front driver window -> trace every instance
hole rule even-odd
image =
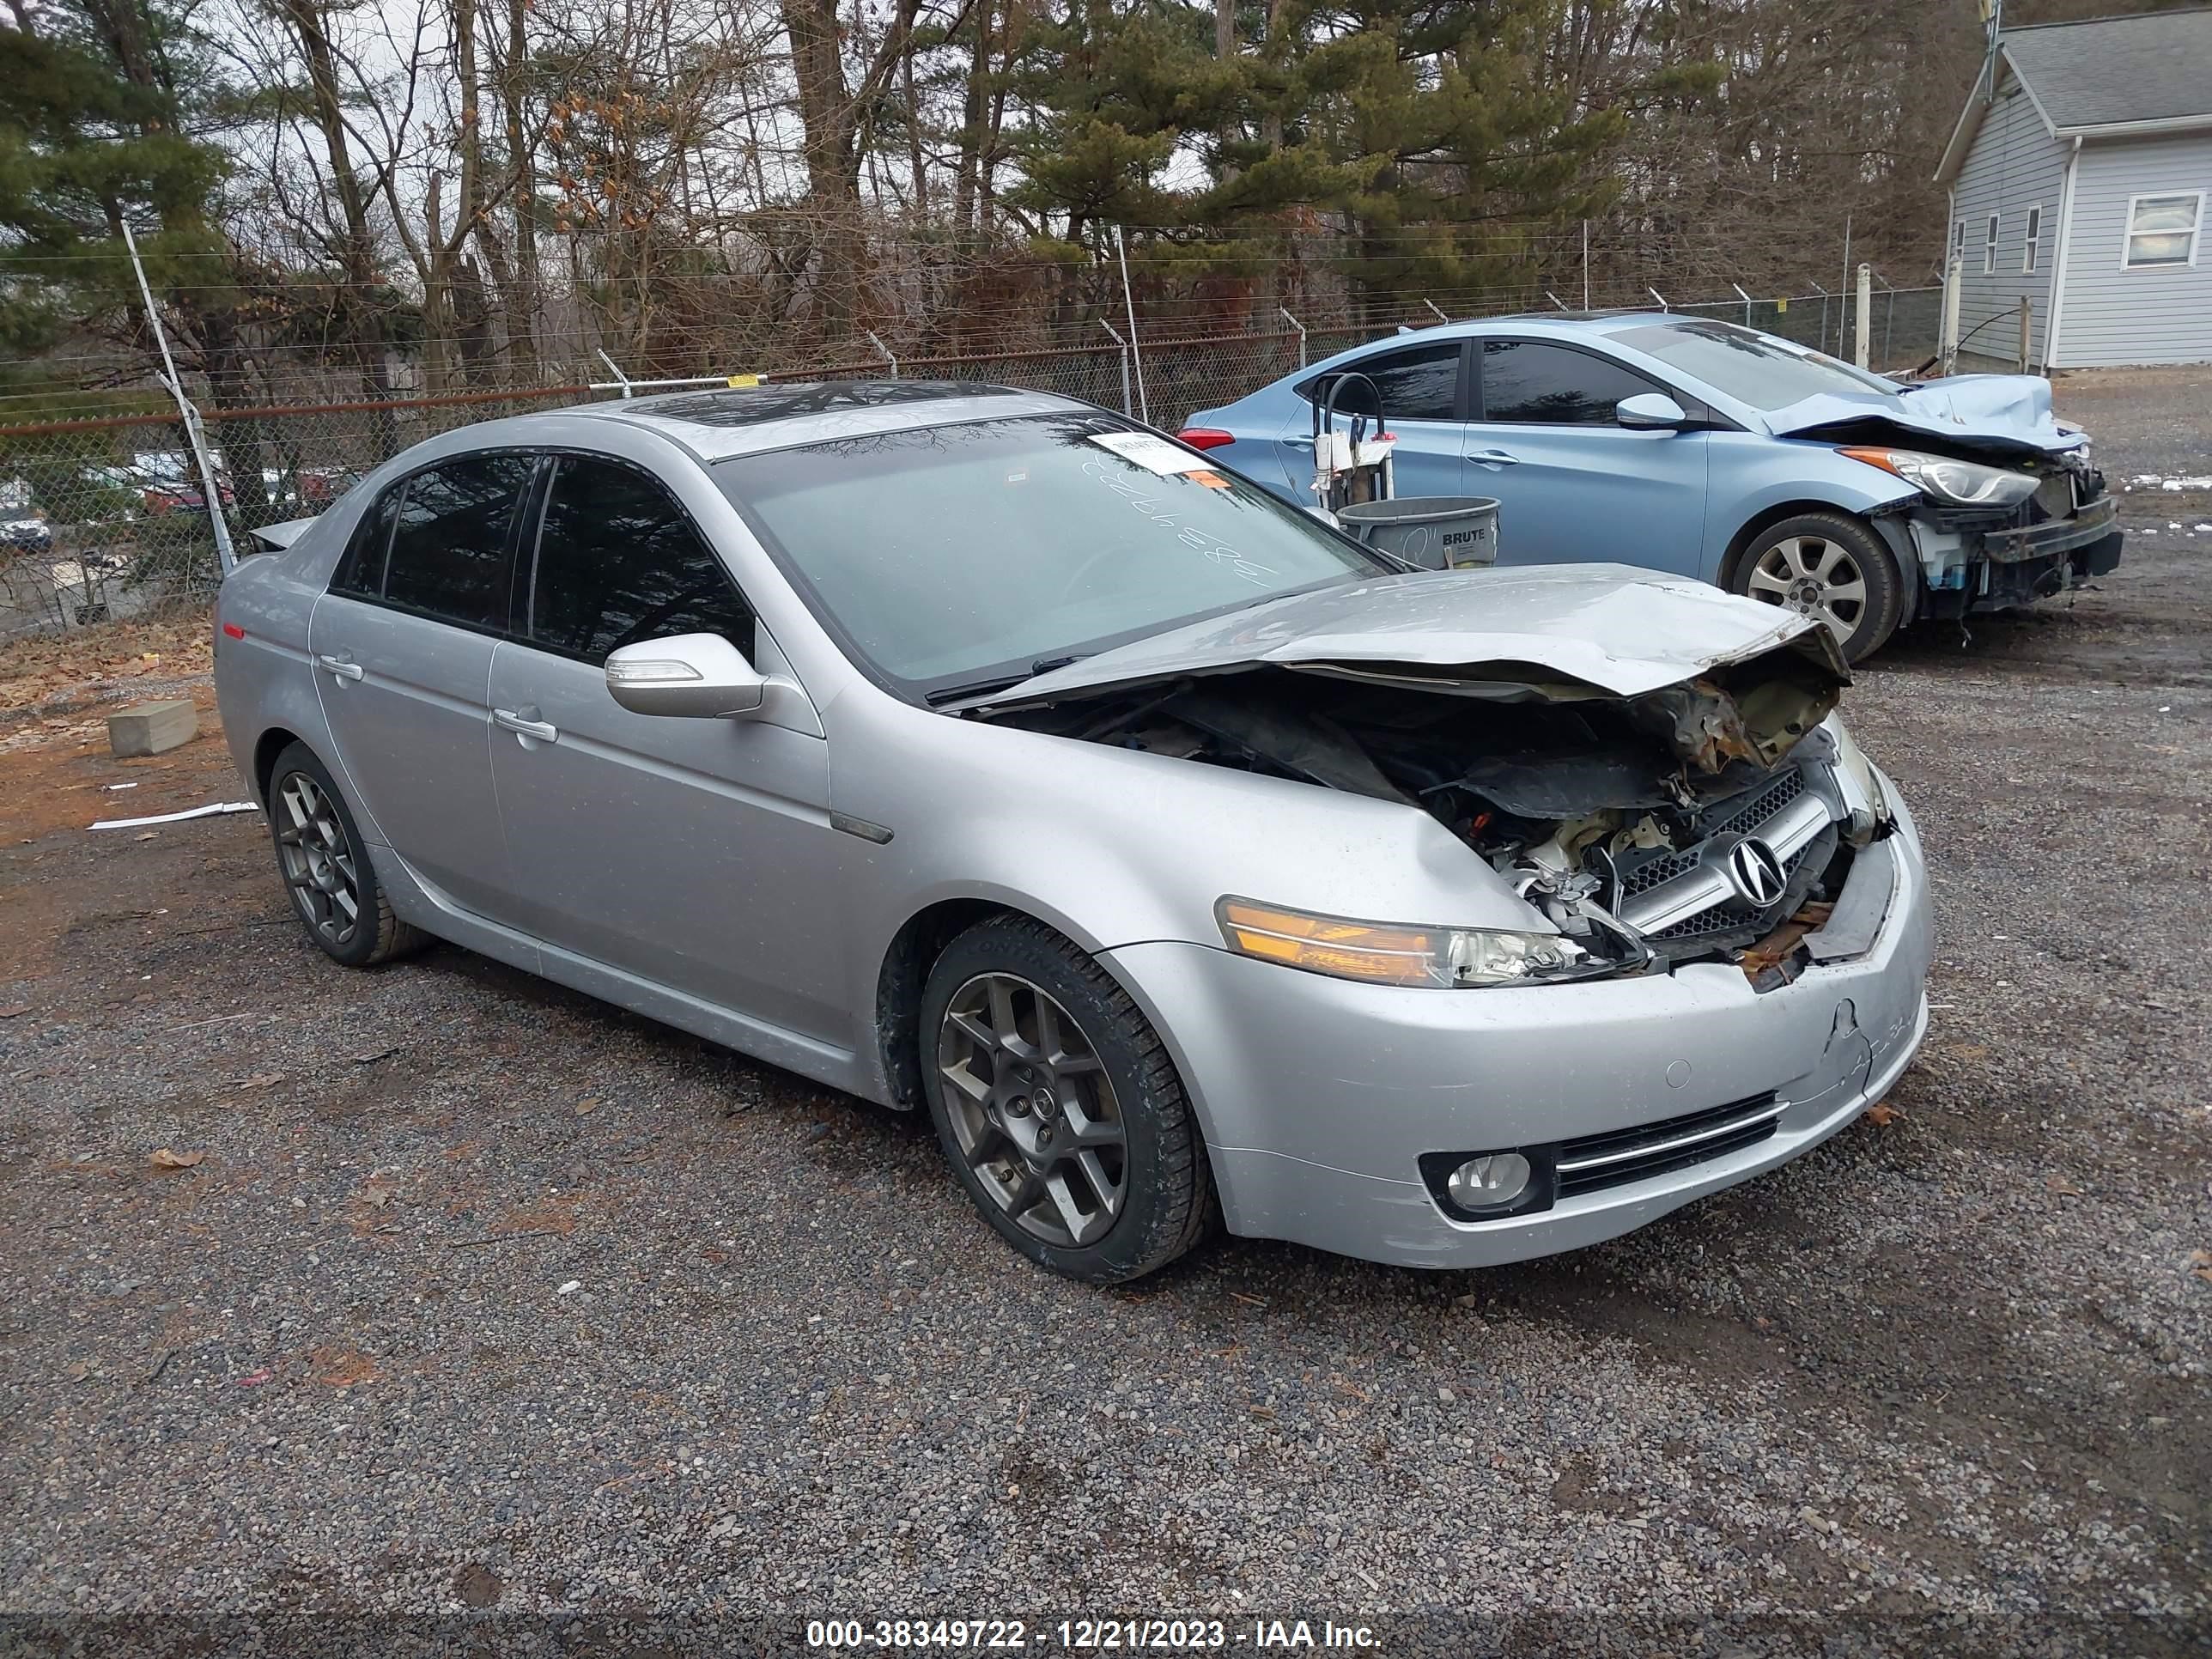
[[[1481,399],[1485,419],[1492,423],[1615,426],[1617,404],[1625,398],[1662,390],[1649,380],[1623,367],[1586,352],[1534,341],[1485,341],[1481,359]]]
[[[558,459],[540,531],[529,603],[530,639],[541,647],[600,665],[611,650],[639,641],[689,633],[720,634],[750,657],[755,648],[753,615],[722,565],[678,505],[655,480],[633,466],[599,458],[562,456]]]

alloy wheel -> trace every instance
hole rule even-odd
[[[1823,623],[1841,645],[1848,642],[1865,616],[1868,599],[1867,577],[1851,551],[1839,543],[1810,533],[1779,539],[1761,552],[1748,577],[1747,590],[1750,597],[1780,605]]]
[[[360,896],[356,851],[331,797],[313,777],[295,771],[283,778],[276,791],[278,811],[276,835],[283,875],[296,906],[308,927],[332,950],[342,950],[351,942],[360,924]]]
[[[994,973],[971,977],[951,998],[939,1029],[937,1057],[944,1103],[959,1152],[983,1190],[1024,1231],[1048,1244],[1076,1249],[1093,1243],[1114,1226],[1127,1197],[1127,1142],[1124,1119],[1103,1064],[1078,1023],[1051,994],[1018,975]]]

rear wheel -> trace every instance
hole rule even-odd
[[[371,966],[420,946],[426,937],[392,915],[352,817],[330,773],[306,745],[295,741],[280,752],[270,774],[268,813],[278,866],[295,912],[312,940],[334,960],[349,966]]]
[[[1171,1060],[1140,1009],[1097,963],[1041,922],[1006,915],[982,922],[954,940],[932,970],[923,993],[921,1057],[932,1116],[956,1176],[994,1231],[1036,1262],[1093,1284],[1121,1282],[1153,1272],[1183,1254],[1205,1234],[1213,1202],[1203,1142]]]
[[[1841,514],[1815,513],[1793,516],[1762,530],[1738,561],[1732,586],[1737,592],[1808,616],[1828,627],[1849,662],[1861,662],[1881,647],[1896,629],[1902,612],[1902,583],[1893,559],[1877,535],[1861,522]]]

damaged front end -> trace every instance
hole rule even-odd
[[[1534,661],[1492,660],[1473,665],[1341,659],[1261,660],[1024,699],[1019,694],[968,714],[1042,732],[1299,781],[1415,807],[1437,819],[1556,930],[1557,939],[1516,983],[1655,972],[1694,960],[1737,959],[1760,989],[1790,981],[1809,958],[1798,946],[1840,892],[1855,852],[1890,830],[1874,775],[1832,714],[1847,674],[1825,633],[1815,629],[1674,682],[1625,695]],[[1429,983],[1496,982],[1443,975]]]

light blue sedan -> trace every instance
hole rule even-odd
[[[1355,370],[1370,378],[1394,444],[1396,495],[1491,496],[1500,501],[1499,554],[1503,562],[1618,562],[1695,578],[1819,618],[1857,662],[1906,623],[2003,608],[2078,586],[2118,566],[2123,538],[2084,433],[2052,419],[2049,382],[2033,376],[1970,375],[1910,385],[1883,379],[1779,337],[1708,319],[1644,312],[1509,317],[1403,333],[1346,351],[1224,407],[1193,414],[1180,436],[1285,500],[1311,507],[1317,407],[1333,377]],[[1340,388],[1336,408],[1376,414],[1373,393],[1356,380]]]

